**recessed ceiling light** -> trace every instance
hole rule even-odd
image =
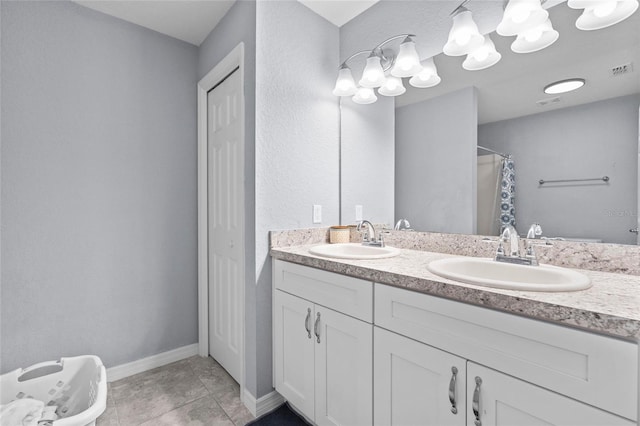
[[[585,80],[578,78],[573,78],[552,83],[548,85],[543,89],[546,94],[557,94],[564,93],[575,90],[581,87],[585,84]]]

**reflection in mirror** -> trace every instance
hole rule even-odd
[[[354,205],[363,205],[365,219],[392,226],[400,217],[409,219],[414,229],[424,231],[497,235],[501,225],[502,208],[501,157],[488,151],[477,150],[478,145],[512,157],[515,171],[515,223],[519,234],[526,234],[533,221],[542,224],[544,236],[636,245],[637,235],[628,231],[638,226],[638,181],[640,78],[640,12],[616,25],[596,31],[580,31],[574,25],[581,12],[561,3],[548,9],[553,26],[559,33],[559,39],[550,47],[534,53],[516,54],[510,50],[515,37],[490,35],[503,59],[497,64],[483,71],[468,71],[462,68],[463,57],[449,57],[440,53],[434,57],[442,83],[432,88],[418,89],[406,84],[407,93],[394,99],[395,105],[355,105],[349,100],[341,100],[342,115],[341,206],[343,223],[354,222]],[[380,27],[382,13],[389,24],[389,33],[413,31],[421,60],[436,53],[421,49],[421,40],[447,36],[418,31],[425,2],[388,2],[384,0],[341,29],[341,40],[351,47],[366,48],[385,36]],[[488,11],[489,3],[468,3],[484,34],[498,24],[495,11]],[[549,83],[573,77],[586,79],[585,86],[572,92],[548,96],[542,91]],[[363,182],[379,182],[380,170],[387,174],[382,186],[393,169],[393,188],[368,199],[363,199]],[[440,29],[448,25],[449,2],[440,17],[444,24],[431,26]],[[539,184],[540,179],[576,181]],[[389,3],[397,4],[397,17],[392,15]],[[608,176],[610,180],[581,180]],[[374,152],[366,152],[369,145],[375,147]],[[374,184],[367,193],[377,192]],[[362,139],[362,129],[370,129]],[[366,39],[371,32],[376,39]]]

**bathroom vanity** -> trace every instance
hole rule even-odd
[[[579,293],[539,293],[483,288],[438,277],[427,270],[428,263],[451,255],[406,249],[396,258],[373,260],[328,259],[312,255],[304,246],[272,248],[273,272],[274,386],[279,393],[315,424],[372,425],[523,425],[527,424],[635,425],[638,418],[638,338],[640,334],[640,277],[584,270],[594,286]]]

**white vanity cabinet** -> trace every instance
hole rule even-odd
[[[408,425],[464,426],[466,421],[466,360],[424,344],[374,326],[374,424],[379,426]]]
[[[638,418],[638,345],[631,342],[395,287],[367,281],[274,259],[274,387],[285,399],[318,425],[439,426],[523,426],[532,425],[635,426]]]
[[[298,265],[275,260],[274,265],[274,384],[277,391],[303,414],[319,425],[372,425],[373,369],[373,300],[373,283]]]
[[[387,330],[375,329],[375,350],[374,425],[467,425],[471,426],[556,425],[635,425],[638,406],[638,348],[633,343],[558,326],[383,285],[375,284],[375,324]],[[457,368],[457,377],[452,387],[452,366]],[[455,401],[457,414],[450,412]],[[450,388],[454,389],[453,398],[449,398]]]

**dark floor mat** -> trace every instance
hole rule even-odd
[[[288,403],[286,403],[273,411],[247,424],[246,426],[310,426],[310,424],[291,409]]]

